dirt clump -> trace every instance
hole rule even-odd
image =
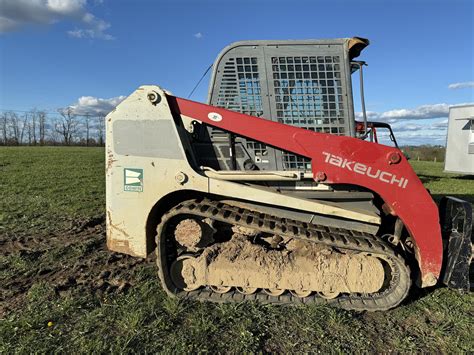
[[[189,218],[181,221],[177,225],[174,233],[176,241],[181,245],[187,248],[187,250],[191,252],[195,252],[203,248],[208,245],[214,241],[213,236],[216,230],[210,226],[205,220],[202,221]]]

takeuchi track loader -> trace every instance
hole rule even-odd
[[[397,306],[407,295],[412,286],[429,287],[442,282],[450,287],[466,290],[470,288],[469,271],[472,251],[471,240],[472,209],[468,202],[444,196],[437,205],[397,146],[388,124],[355,120],[351,74],[358,72],[361,80],[364,62],[354,60],[369,43],[365,38],[346,39],[290,41],[247,41],[234,43],[223,50],[214,63],[207,105],[176,97],[158,86],[141,86],[107,116],[106,167],[107,223],[107,245],[112,250],[143,258],[156,249],[159,274],[164,290],[171,296],[222,302],[250,300],[278,304],[305,303],[328,303],[353,310],[384,310]],[[388,129],[394,146],[378,144],[376,130]]]

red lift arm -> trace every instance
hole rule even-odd
[[[421,273],[421,287],[435,285],[441,273],[443,253],[442,237],[437,206],[408,162],[398,149],[350,137],[319,133],[199,103],[184,99],[169,96],[168,100],[176,103],[176,109],[182,115],[204,123],[272,146],[311,159],[314,180],[330,184],[349,184],[361,186],[378,194],[385,202],[385,210],[402,220],[415,244],[415,252]]]

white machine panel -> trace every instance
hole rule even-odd
[[[474,105],[465,105],[463,106],[454,106],[450,108],[449,116],[446,149],[445,166],[445,171],[466,174],[474,174]]]

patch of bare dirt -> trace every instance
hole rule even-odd
[[[0,317],[23,306],[26,300],[26,296],[32,285],[41,281],[45,282],[52,286],[57,294],[63,296],[75,291],[93,293],[99,296],[124,292],[134,284],[132,272],[136,265],[153,262],[151,261],[109,251],[106,247],[104,218],[95,218],[86,220],[73,222],[69,230],[45,235],[0,235],[0,255],[2,259],[0,266]]]

